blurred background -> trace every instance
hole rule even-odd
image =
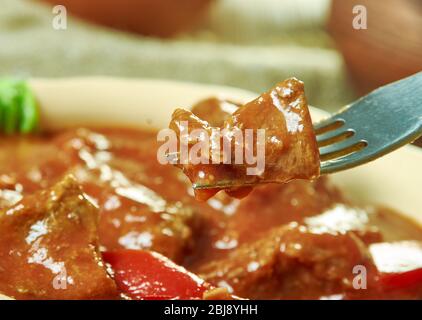
[[[269,88],[279,81],[294,76],[304,81],[310,104],[332,111],[379,86],[422,70],[422,0],[173,0],[0,0],[0,75],[24,77],[61,77],[93,75],[171,79],[233,86],[260,92]],[[367,29],[357,30],[353,27],[355,5],[364,5],[367,11]],[[67,11],[66,30],[55,30],[52,23],[57,14],[52,8],[57,5],[64,5]]]

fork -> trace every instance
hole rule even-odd
[[[314,130],[316,135],[321,161],[320,170],[321,174],[330,174],[358,166],[374,160],[407,144],[412,142],[422,135],[422,71],[412,76],[380,88],[341,109],[339,112],[318,123],[314,124]],[[221,181],[212,185],[194,185],[195,189],[205,189],[217,187],[233,187],[240,186],[231,181]]]
[[[333,173],[361,165],[376,159],[401,147],[412,142],[422,135],[422,71],[412,76],[385,86],[378,89],[342,109],[337,113],[326,119],[314,125],[321,159],[321,174]]]

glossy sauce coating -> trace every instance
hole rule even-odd
[[[354,206],[325,178],[314,182],[296,181],[282,185],[268,185],[257,187],[246,199],[238,200],[221,193],[203,203],[196,202],[189,182],[180,170],[170,165],[163,166],[158,163],[156,157],[157,148],[156,133],[133,129],[115,128],[98,129],[78,128],[36,138],[3,137],[0,141],[0,206],[7,209],[21,198],[52,186],[68,174],[75,176],[89,200],[99,207],[98,235],[101,249],[147,249],[159,252],[197,274],[214,285],[225,287],[238,296],[257,298],[317,298],[326,297],[361,298],[370,297],[381,298],[420,297],[419,291],[383,293],[375,283],[372,290],[357,292],[350,287],[351,275],[349,267],[358,262],[372,270],[373,264],[368,248],[369,244],[385,241],[422,240],[421,228],[390,210],[364,209]],[[0,250],[6,250],[8,244],[0,242]],[[325,248],[319,254],[312,252],[317,247]],[[23,264],[16,269],[23,273],[27,266]],[[75,297],[84,296],[82,287],[79,292]],[[55,298],[55,292],[51,292],[49,298]],[[237,273],[229,272],[234,267]]]
[[[285,183],[294,179],[316,179],[319,175],[319,153],[305,94],[303,82],[291,77],[280,83],[254,100],[238,108],[232,104],[228,107],[229,102],[209,99],[199,103],[191,111],[176,108],[169,126],[177,135],[180,148],[178,165],[191,180],[198,200],[206,200],[222,189],[239,198],[246,196],[253,186],[272,182]],[[189,151],[187,160],[183,150],[185,144]],[[197,137],[193,135],[199,128],[203,134]],[[196,158],[200,152],[201,163],[197,163]],[[218,118],[225,121],[219,123]]]
[[[97,227],[97,214],[95,206],[88,200],[74,179],[69,176],[51,188],[26,197],[20,202],[0,212],[0,292],[17,299],[119,299],[119,294],[115,284],[107,272],[99,251]]]

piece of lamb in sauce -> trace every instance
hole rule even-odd
[[[118,299],[119,295],[115,284],[108,274],[99,250],[97,226],[98,218],[97,209],[82,191],[74,178],[67,175],[63,180],[50,188],[29,196],[25,196],[20,202],[0,212],[0,289],[0,293],[18,299]]]
[[[353,287],[353,268],[357,265],[361,265],[366,268],[368,275],[368,289],[377,288],[375,284],[377,273],[375,267],[364,243],[352,232],[334,234],[314,232],[306,226],[294,222],[274,229],[258,240],[251,243],[247,243],[232,251],[223,259],[211,261],[195,270],[198,275],[213,285],[227,287],[231,293],[252,299],[316,299],[337,295],[341,298],[348,294],[353,294],[357,292]],[[366,290],[364,294],[370,294]]]

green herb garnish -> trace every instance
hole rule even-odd
[[[26,134],[34,132],[38,130],[39,120],[39,110],[34,96],[28,85],[23,81],[6,79],[2,79],[0,82],[0,132],[7,134],[21,133]]]

